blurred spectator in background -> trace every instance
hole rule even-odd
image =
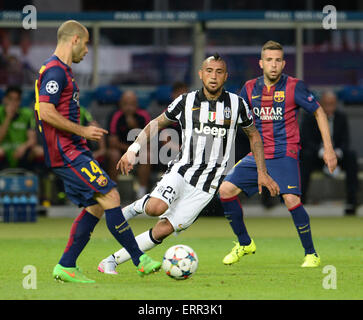
[[[307,193],[311,174],[313,170],[319,169],[323,169],[325,173],[334,177],[338,175],[340,171],[340,166],[346,173],[346,201],[345,214],[355,214],[357,203],[358,179],[358,172],[357,157],[355,151],[350,149],[349,125],[346,114],[342,111],[337,109],[337,98],[335,92],[329,91],[323,93],[320,102],[327,115],[334,147],[338,160],[338,167],[332,174],[325,168],[323,158],[323,149],[321,136],[313,116],[306,115],[301,124],[301,139],[302,143],[301,166],[302,202],[305,203],[307,199]]]
[[[188,86],[186,83],[177,81],[173,84],[171,88],[171,93],[169,87],[163,86],[157,91],[156,96],[148,108],[148,112],[151,118],[154,119],[164,112],[167,106],[175,99],[180,95],[184,93],[188,92]]]
[[[0,84],[7,84],[8,70],[8,65],[9,51],[11,44],[9,33],[5,30],[0,30],[0,46],[1,50],[0,57]]]
[[[104,135],[98,142],[96,141],[87,140],[87,144],[93,154],[93,157],[100,163],[103,168],[104,166],[105,159],[106,153],[106,139]],[[97,121],[94,120],[92,115],[85,107],[81,106],[80,107],[80,124],[84,126],[90,126],[88,125],[96,126],[100,127],[100,126]]]
[[[23,66],[19,59],[15,56],[14,55],[10,55],[7,59],[7,66],[6,70],[7,76],[6,84],[9,85],[24,84],[24,73]]]
[[[0,59],[0,84],[12,85],[25,84],[29,84],[33,85],[36,78],[37,73],[33,69],[30,64],[29,60],[27,56],[31,45],[29,34],[22,33],[20,44],[21,53],[21,57],[17,57],[17,56],[10,53],[10,49],[12,45],[11,37],[10,33],[6,30],[0,30],[0,44],[1,48]]]
[[[150,121],[150,115],[144,110],[139,109],[137,96],[133,91],[129,90],[124,92],[119,101],[119,110],[115,111],[111,116],[108,140],[108,148],[107,153],[109,161],[108,168],[109,177],[116,182],[119,171],[116,170],[116,165],[122,156],[133,142],[128,140],[128,135],[131,129],[143,129]],[[137,176],[139,185],[139,189],[137,191],[137,198],[139,198],[146,194],[148,188],[150,176],[150,163],[145,164],[138,164],[136,168]],[[136,138],[135,134],[132,138]]]
[[[31,64],[30,58],[29,57],[29,53],[32,46],[32,45],[29,32],[24,31],[21,35],[20,43],[19,44],[21,52],[20,61],[20,62],[22,66],[23,80],[23,84],[34,84],[38,74]]]
[[[181,144],[182,140],[182,133],[179,122],[174,122],[173,124],[159,132],[159,151],[164,145],[168,144],[168,148],[169,150],[167,155],[168,159],[173,154],[177,155],[180,149]],[[152,119],[156,118],[158,116],[165,111],[169,104],[181,95],[188,92],[188,87],[186,83],[182,82],[175,82],[172,86],[172,90],[170,95],[170,99],[167,104],[165,104],[159,108],[159,113],[155,115]],[[167,164],[165,159],[159,159],[158,164],[154,165],[157,167],[155,169],[160,172],[164,172],[167,168]],[[163,153],[159,152],[159,156]],[[175,131],[170,131],[170,129],[173,130]],[[178,140],[175,139],[178,137]]]
[[[35,128],[35,120],[32,108],[20,107],[22,95],[22,91],[19,87],[11,86],[5,92],[3,100],[3,105],[0,106],[0,165],[1,169],[12,167],[12,168],[21,167],[30,170],[36,169],[42,167],[44,155],[42,146],[37,144],[37,138]]]

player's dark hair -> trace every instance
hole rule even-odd
[[[221,56],[219,55],[220,54],[216,52],[216,54],[215,52],[213,56],[214,60],[219,61],[217,60],[222,60]]]
[[[6,92],[5,90],[4,96],[8,96],[10,93],[15,92],[21,97],[22,93],[22,89],[18,86],[9,86],[8,88],[7,86]]]
[[[212,60],[220,62],[224,62],[223,63],[225,66],[226,72],[227,70],[227,66],[226,61],[218,54],[220,53],[215,53],[211,56],[210,56],[203,61],[203,65],[202,65],[203,67],[205,63]]]

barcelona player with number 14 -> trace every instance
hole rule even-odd
[[[35,85],[36,100],[35,107],[35,115],[38,129],[42,137],[46,164],[63,180],[67,197],[77,205],[84,208],[72,225],[69,241],[59,262],[54,268],[53,275],[55,279],[67,282],[91,283],[95,281],[85,276],[76,264],[76,260],[88,242],[95,226],[105,212],[107,226],[111,233],[130,255],[139,275],[145,275],[157,270],[161,267],[161,263],[153,260],[141,251],[135,239],[131,229],[124,217],[120,205],[120,195],[115,187],[116,185],[93,157],[86,143],[86,139],[98,141],[108,131],[94,126],[80,126],[79,90],[72,73],[71,64],[80,62],[88,52],[87,45],[89,34],[87,29],[77,21],[70,20],[63,23],[57,31],[57,46],[53,55],[44,63],[39,72],[39,77]]]

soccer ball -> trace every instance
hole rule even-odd
[[[198,265],[198,258],[196,254],[193,249],[188,246],[180,244],[170,247],[165,253],[163,259],[162,267],[166,274],[172,278],[177,280],[181,280],[190,278],[197,269]]]

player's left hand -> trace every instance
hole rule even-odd
[[[262,172],[258,172],[258,186],[259,194],[263,193],[262,192],[262,187],[265,186],[269,191],[271,195],[272,196],[276,196],[280,194],[280,189],[277,183],[266,173]]]
[[[133,166],[135,162],[136,157],[136,153],[132,151],[127,151],[121,158],[117,164],[116,167],[117,170],[120,170],[123,175],[128,175],[128,174],[133,168]]]
[[[336,154],[333,149],[325,149],[323,157],[323,159],[325,163],[328,168],[330,173],[333,173],[337,166],[337,158]]]

